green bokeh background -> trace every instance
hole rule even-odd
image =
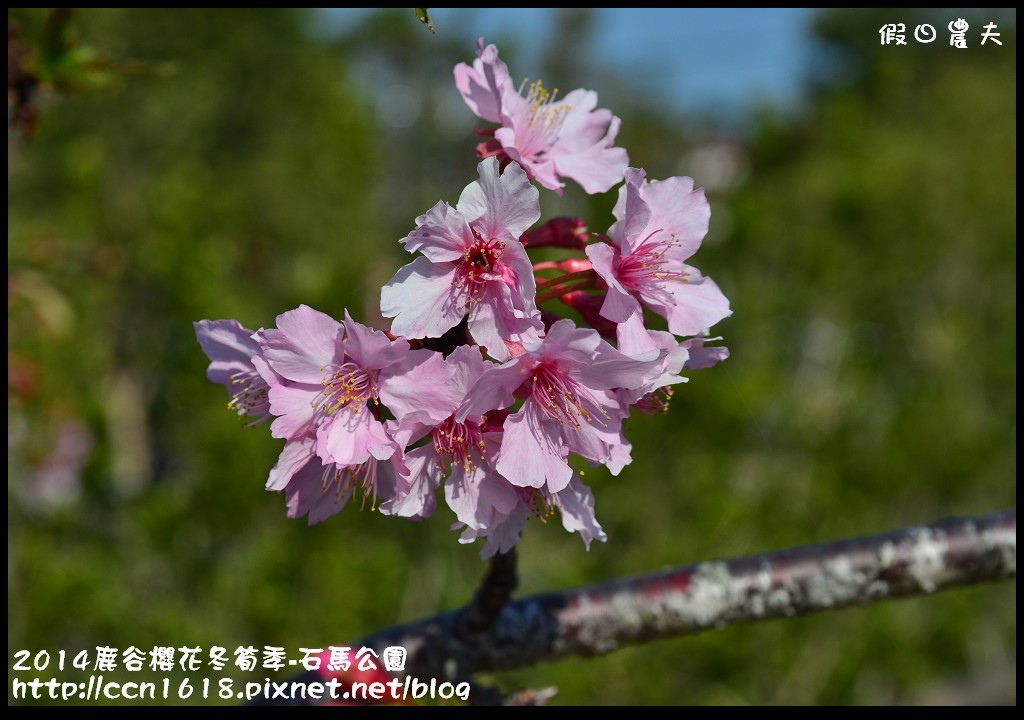
[[[9,336],[8,585],[9,667],[15,650],[239,646],[314,647],[355,642],[371,631],[465,604],[485,571],[476,547],[458,545],[447,509],[418,525],[351,507],[315,528],[285,517],[283,498],[262,488],[281,446],[264,427],[242,430],[220,387],[208,384],[192,321],[231,317],[254,329],[301,303],[383,327],[376,308],[380,286],[407,259],[397,242],[439,198],[453,202],[475,175],[474,132],[435,128],[455,63],[472,58],[473,40],[450,26],[432,36],[408,10],[368,16],[344,41],[319,32],[323,19],[303,11],[79,11],[70,25],[79,44],[101,57],[171,63],[140,75],[112,71],[93,84],[84,65],[77,84],[38,97],[39,130],[31,139],[9,131],[8,186]],[[988,513],[1016,505],[1016,156],[1015,15],[1001,17],[1002,47],[878,46],[878,27],[893,17],[865,11],[822,12],[816,20],[820,63],[798,112],[756,111],[728,134],[704,120],[673,115],[653,97],[588,62],[589,13],[567,10],[543,65],[561,87],[592,87],[623,121],[620,143],[652,179],[686,173],[707,184],[686,161],[711,142],[734,158],[732,182],[709,188],[712,230],[694,262],[726,291],[735,314],[717,327],[733,357],[678,389],[668,415],[629,420],[634,462],[619,477],[588,471],[608,541],[589,550],[556,523],[529,522],[519,548],[521,594],[549,591],[699,561],[867,534],[956,515]],[[879,704],[934,701],[1015,702],[1015,580],[858,609],[736,627],[487,678],[504,690],[556,685],[555,704]],[[410,127],[392,127],[379,116],[381,78],[419,89],[426,109]],[[564,198],[544,197],[545,215],[580,214],[598,231],[607,228],[615,193],[592,199],[571,187]],[[47,12],[12,11],[30,43],[42,33]],[[517,48],[493,33],[514,74]],[[946,18],[904,12],[908,25]]]

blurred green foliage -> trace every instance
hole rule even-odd
[[[451,66],[472,57],[473,42],[444,27],[434,37],[407,11],[371,15],[342,41],[322,32],[323,17],[297,11],[80,11],[72,19],[77,35],[108,57],[175,64],[172,76],[132,78],[114,92],[38,98],[40,130],[30,141],[9,133],[9,445],[8,534],[9,653],[171,645],[313,647],[354,642],[375,629],[465,604],[485,569],[476,547],[458,545],[445,507],[424,524],[407,523],[353,507],[315,528],[285,518],[283,499],[262,490],[281,443],[225,411],[226,395],[204,379],[206,360],[194,339],[193,320],[232,317],[255,329],[302,302],[339,317],[345,308],[372,325],[380,286],[405,259],[396,242],[437,199],[453,202],[474,173],[472,118],[452,119]],[[522,593],[548,591],[697,561],[877,532],[951,515],[989,512],[1016,505],[1015,241],[1016,233],[1015,30],[1001,24],[1003,46],[878,48],[877,29],[890,16],[850,11],[822,14],[818,33],[841,81],[819,81],[801,114],[758,114],[750,140],[729,136],[727,146],[743,171],[710,192],[713,229],[694,263],[723,286],[736,314],[718,327],[733,357],[680,389],[667,416],[630,420],[635,462],[618,477],[588,471],[609,541],[589,550],[555,524],[529,523],[520,548]],[[761,623],[493,677],[506,690],[557,685],[557,704],[882,703],[928,699],[937,687],[1010,673],[1015,688],[1015,582],[799,619]],[[603,89],[582,56],[588,23],[568,13],[546,63],[563,87],[592,86],[624,121],[620,141],[651,178],[697,173],[686,161],[715,134],[658,108],[657,99]],[[590,199],[572,191],[545,210],[582,213],[594,230],[608,227],[613,196]],[[43,31],[46,12],[18,11],[26,38]],[[515,46],[499,45],[515,74]]]

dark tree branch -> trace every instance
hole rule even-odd
[[[592,656],[655,639],[692,634],[734,623],[792,616],[932,592],[958,586],[1012,578],[1016,575],[1016,509],[979,517],[950,519],[884,534],[733,559],[705,562],[692,566],[533,597],[506,604],[495,619],[493,615],[501,587],[514,588],[514,557],[495,562],[473,605],[466,609],[385,630],[363,639],[360,644],[379,650],[397,644],[409,650],[405,674],[418,678],[458,681],[478,672],[509,670],[572,656]],[[308,673],[296,680],[319,680],[317,673]]]

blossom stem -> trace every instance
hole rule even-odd
[[[575,281],[578,279],[591,279],[596,277],[596,272],[589,268],[584,270],[565,274],[556,278],[546,279],[541,279],[536,286],[539,291],[548,289],[544,286],[550,286],[556,283],[561,283],[569,281]]]
[[[540,278],[537,282],[537,292],[536,303],[540,303],[560,296],[572,291],[582,289],[593,285],[598,276],[591,268],[579,271],[565,274],[558,277],[545,280]]]
[[[541,289],[547,291],[538,295],[535,303],[539,304],[546,301],[586,287],[587,285],[586,279],[579,278],[574,281],[564,284],[560,284]]]

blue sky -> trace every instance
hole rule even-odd
[[[680,110],[731,114],[765,101],[785,107],[798,99],[812,46],[809,31],[814,11],[807,9],[709,9],[597,8],[594,60],[616,69],[639,84],[663,92],[667,101]],[[489,40],[501,36],[515,35],[527,58],[549,42],[557,8],[480,8],[472,9],[430,8],[429,12],[440,34],[457,33],[471,38],[482,36]],[[515,72],[528,76],[537,77],[537,68],[528,67],[519,56]],[[332,11],[340,15],[358,11],[346,9]]]

